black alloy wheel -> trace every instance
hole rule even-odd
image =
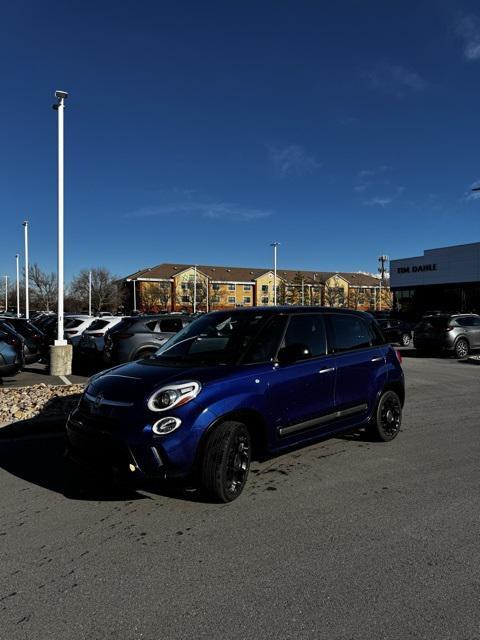
[[[388,390],[382,394],[378,402],[377,407],[369,427],[370,434],[377,440],[388,442],[394,439],[400,431],[402,419],[402,405],[399,397],[393,390]]]
[[[401,340],[401,344],[406,347],[407,346],[409,346],[411,341],[411,338],[410,334],[406,333],[403,333],[402,336]]]
[[[459,338],[456,343],[455,346],[455,354],[458,359],[461,359],[466,358],[469,352],[469,345],[466,339],[462,338]]]
[[[251,455],[251,446],[249,433],[247,427],[241,422],[226,421],[215,428],[208,441],[205,450],[202,468],[202,487],[211,498],[221,502],[229,502],[237,498],[242,492],[248,477]]]

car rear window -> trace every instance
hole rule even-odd
[[[75,319],[70,319],[65,321],[65,328],[75,328],[81,325],[84,321],[85,320]]]
[[[449,324],[451,319],[447,316],[433,316],[425,319],[425,324],[430,326],[436,329],[441,329],[446,328]]]
[[[110,321],[102,320],[95,320],[89,327],[89,331],[97,331],[101,329],[102,329],[108,325]]]

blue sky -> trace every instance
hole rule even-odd
[[[480,178],[477,138],[480,134],[480,7],[474,2],[385,2],[245,1],[21,2],[3,4],[0,28],[0,130],[0,274],[14,274],[14,254],[22,249],[22,219],[29,218],[31,230],[30,258],[46,269],[56,268],[56,113],[51,109],[55,88],[70,91],[66,112],[66,205],[65,265],[67,278],[83,267],[106,266],[120,276],[163,261],[262,266],[271,264],[270,241],[280,241],[279,267],[336,270],[375,270],[380,252],[397,258],[417,254],[425,248],[480,240],[480,203],[468,191]]]

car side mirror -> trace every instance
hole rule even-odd
[[[302,343],[294,343],[280,349],[278,353],[277,360],[280,365],[292,364],[300,360],[304,360],[310,356],[310,351],[307,345]]]

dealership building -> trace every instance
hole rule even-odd
[[[394,305],[400,311],[410,314],[420,314],[427,310],[441,310],[455,312],[480,312],[480,243],[466,244],[427,250],[420,256],[391,260],[390,267],[390,284],[394,297]]]

